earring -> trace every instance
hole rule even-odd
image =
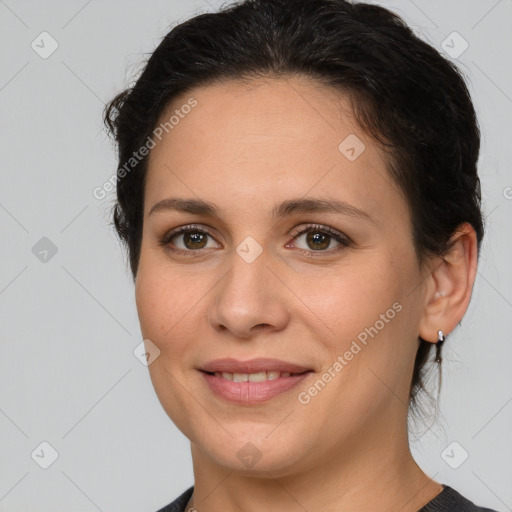
[[[436,351],[435,362],[440,363],[442,362],[441,352],[441,348],[446,337],[445,336],[442,330],[438,330],[438,340],[436,343]]]

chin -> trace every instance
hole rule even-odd
[[[274,431],[266,424],[256,428],[254,424],[250,425],[246,424],[242,434],[229,425],[225,426],[231,436],[225,432],[220,438],[217,436],[204,438],[204,425],[198,427],[199,438],[193,442],[199,446],[203,456],[207,457],[214,463],[231,471],[246,475],[269,477],[269,472],[274,476],[284,476],[296,471],[308,449],[306,439],[297,432],[291,433],[288,425],[279,432],[279,427]]]

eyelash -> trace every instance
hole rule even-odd
[[[304,234],[311,232],[326,234],[341,244],[334,249],[322,251],[322,250],[315,251],[299,249],[302,254],[314,257],[324,255],[330,255],[339,251],[346,247],[351,247],[353,242],[349,237],[329,227],[316,224],[310,224],[300,231],[292,235],[292,242]],[[213,237],[209,231],[197,225],[188,225],[175,229],[168,233],[160,240],[159,245],[168,248],[174,253],[181,254],[192,257],[205,252],[205,249],[186,250],[170,246],[171,240],[175,237],[181,234],[192,233],[199,233]]]

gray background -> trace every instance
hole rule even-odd
[[[2,261],[0,268],[1,343],[0,374],[0,512],[100,511],[151,512],[172,500],[193,482],[188,442],[163,412],[153,390],[146,367],[132,353],[141,340],[130,277],[120,247],[108,223],[113,194],[99,202],[91,193],[115,172],[116,160],[111,144],[102,131],[101,113],[104,103],[131,82],[146,54],[154,49],[171,24],[219,5],[213,1],[44,1],[0,0],[0,167],[1,171],[0,210]],[[480,164],[487,229],[474,294],[466,316],[446,347],[440,420],[429,430],[420,425],[412,445],[417,462],[436,480],[451,485],[471,499],[502,512],[512,510],[512,391],[510,369],[512,350],[510,339],[512,294],[510,223],[512,204],[511,140],[512,78],[511,0],[447,1],[405,0],[381,3],[403,16],[422,37],[441,50],[442,41],[456,30],[470,46],[456,60],[467,75],[484,135]],[[44,60],[30,45],[34,41],[47,52],[52,42],[39,36],[45,30],[58,42],[58,49]],[[47,470],[39,466],[51,461],[51,450],[41,442],[47,441],[59,454]],[[461,39],[447,39],[454,51],[461,49]],[[54,255],[49,244],[47,237],[58,251]]]

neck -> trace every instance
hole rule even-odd
[[[211,512],[216,511],[233,512],[241,510],[252,512],[260,511],[262,507],[269,512],[288,510],[315,512],[325,512],[363,510],[385,512],[416,512],[442,491],[442,486],[425,475],[415,462],[410,452],[407,435],[407,429],[385,428],[380,424],[378,429],[372,428],[362,436],[343,444],[340,448],[312,464],[308,461],[300,470],[263,471],[250,474],[218,465],[196,444],[191,444],[195,481],[194,492],[191,502],[198,512]]]

